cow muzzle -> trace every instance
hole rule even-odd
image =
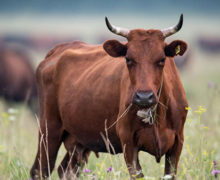
[[[153,92],[151,91],[137,91],[134,95],[133,99],[133,103],[140,107],[141,108],[149,108],[154,105],[156,104],[156,98]]]

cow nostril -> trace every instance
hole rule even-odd
[[[149,94],[148,99],[150,101],[154,100],[154,96],[153,92]]]
[[[141,98],[141,97],[140,93],[136,92],[135,95],[135,99],[136,99],[140,100]]]
[[[140,92],[136,92],[134,96],[134,99],[133,99],[135,103],[141,106],[151,106],[155,101],[155,97],[153,92],[151,91],[138,91]]]

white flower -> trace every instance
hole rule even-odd
[[[16,117],[12,115],[13,116],[9,116],[9,120],[11,121],[15,121]]]
[[[162,179],[167,180],[172,179],[172,175],[167,174],[167,176],[166,174],[163,178],[162,176]]]
[[[155,180],[155,177],[145,176],[144,179],[149,180]]]
[[[115,176],[119,176],[121,172],[119,171],[118,171],[114,173]]]
[[[18,110],[13,108],[9,108],[8,111],[9,114],[14,114],[18,113]]]

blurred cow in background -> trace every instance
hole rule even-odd
[[[72,42],[73,40],[80,39],[80,38],[78,35],[72,36],[65,35],[67,36],[58,35],[42,34],[27,35],[13,34],[6,34],[1,37],[0,35],[0,41],[5,44],[18,44],[18,45],[23,47],[26,49],[32,49],[35,51],[43,51],[43,53],[44,55],[46,50],[47,51],[57,44],[63,42]]]
[[[198,44],[201,49],[201,50],[212,53],[220,53],[220,36],[209,36],[205,35],[207,36],[200,36],[198,39]]]
[[[12,48],[5,46],[1,46],[0,49],[0,96],[3,96],[5,100],[9,101],[10,102],[27,102],[28,105],[33,105],[33,100],[37,97],[35,81],[34,70],[31,64],[27,55],[23,50],[19,50],[18,48]]]

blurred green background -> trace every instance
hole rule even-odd
[[[187,42],[189,46],[185,58],[175,61],[181,61],[180,65],[178,66],[191,109],[188,116],[185,128],[185,142],[183,151],[180,162],[178,179],[212,179],[216,178],[211,173],[213,169],[220,169],[219,165],[214,168],[212,161],[216,160],[218,164],[220,163],[220,46],[220,1],[216,0],[197,0],[193,1],[189,0],[182,1],[174,0],[158,1],[160,0],[123,0],[119,1],[113,0],[109,1],[91,0],[84,1],[74,0],[61,1],[41,0],[36,1],[32,0],[27,1],[23,0],[18,1],[12,0],[1,1],[0,10],[0,49],[2,48],[12,52],[17,50],[27,57],[31,67],[35,70],[37,66],[44,58],[47,52],[55,45],[61,43],[79,40],[92,44],[99,44],[108,39],[118,39],[123,41],[126,40],[109,32],[105,24],[104,17],[108,16],[111,23],[115,25],[125,27],[131,29],[139,28],[150,29],[160,29],[175,25],[178,21],[180,14],[184,13],[184,22],[181,31],[166,39],[167,42],[177,39],[181,39]],[[29,176],[29,170],[34,160],[37,147],[37,123],[35,114],[36,110],[29,108],[30,104],[25,100],[21,102],[8,101],[2,94],[0,101],[0,179],[27,179]],[[98,160],[93,156],[86,167],[91,169],[98,179],[126,179],[128,176],[122,156],[114,157],[103,154]],[[153,158],[145,153],[141,153],[141,161],[147,178],[158,179],[162,176],[163,163],[152,165]],[[113,166],[115,170],[113,174],[106,173],[106,169],[110,166]],[[6,79],[6,74],[0,72],[0,83]],[[58,164],[64,153],[64,148],[59,152]],[[86,175],[82,175],[81,179],[91,179],[90,174]],[[207,110],[200,113],[194,111],[201,109],[200,105]],[[0,50],[0,65],[4,58]],[[57,174],[53,173],[52,179],[58,179]],[[12,74],[12,69],[8,74]],[[5,88],[0,85],[0,88]]]

